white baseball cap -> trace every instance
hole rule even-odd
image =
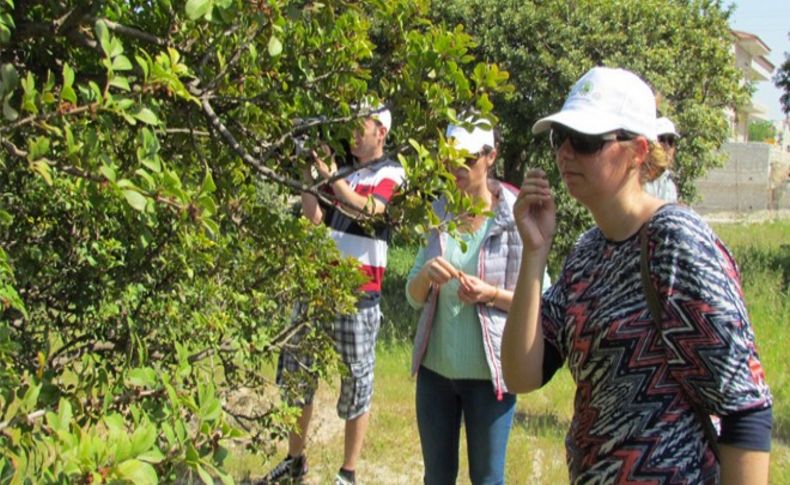
[[[390,110],[385,105],[379,104],[374,107],[369,101],[364,101],[358,104],[353,104],[351,107],[361,113],[369,113],[366,117],[379,121],[387,130],[388,133],[391,128],[392,119]]]
[[[590,70],[577,81],[560,111],[537,121],[532,128],[532,133],[537,134],[549,130],[554,122],[581,133],[594,135],[607,133],[618,130],[624,130],[642,135],[651,140],[656,140],[656,101],[652,90],[645,81],[630,71],[618,68],[595,67]]]
[[[476,121],[475,127],[470,131],[463,127],[451,124],[446,129],[446,137],[453,147],[459,150],[465,150],[472,154],[478,154],[483,150],[484,146],[495,147],[494,132],[490,124],[487,120],[481,119]],[[479,124],[478,123],[483,122],[489,126]],[[473,122],[472,118],[465,121]]]
[[[379,106],[372,111],[369,117],[380,122],[384,126],[388,132],[390,131],[392,119],[390,110],[383,106]]]
[[[676,130],[674,123],[667,117],[659,117],[656,122],[656,132],[658,136],[662,135],[666,135],[670,134],[680,138],[680,134]]]

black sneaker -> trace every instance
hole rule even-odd
[[[339,473],[335,476],[335,480],[334,484],[337,485],[355,485],[356,483],[354,478],[349,478]]]
[[[275,485],[298,484],[302,482],[302,478],[306,475],[308,470],[307,461],[304,455],[296,457],[287,456],[264,477],[256,485]]]

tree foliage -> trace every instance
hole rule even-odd
[[[435,15],[452,24],[464,24],[480,43],[476,51],[482,59],[497,63],[510,72],[515,91],[497,96],[494,101],[501,124],[503,139],[500,152],[504,161],[504,178],[519,186],[526,167],[540,167],[548,172],[553,185],[560,192],[559,223],[553,260],[555,268],[580,231],[591,222],[586,212],[559,189],[562,185],[545,136],[533,136],[530,129],[536,120],[559,109],[574,82],[591,67],[598,65],[628,68],[643,77],[660,96],[659,112],[672,119],[683,135],[679,145],[674,171],[683,198],[690,201],[695,194],[693,181],[722,160],[717,150],[729,134],[724,109],[742,104],[748,97],[747,87],[739,85],[740,76],[730,50],[729,10],[723,9],[720,1],[609,0],[556,1],[455,0],[436,3]]]
[[[783,111],[786,115],[790,115],[790,52],[785,52],[785,59],[784,61],[777,71],[773,79],[775,84],[782,92],[780,99]],[[790,38],[790,33],[788,33],[788,37]]]
[[[748,140],[755,142],[771,142],[776,134],[776,129],[772,122],[768,120],[757,120],[755,121],[751,121],[748,126]]]
[[[449,30],[428,20],[426,3],[420,0],[357,2],[330,0],[326,2],[229,0],[109,0],[98,2],[1,2],[0,7],[0,99],[2,103],[0,188],[0,481],[156,483],[183,477],[232,481],[221,468],[231,439],[262,451],[293,422],[293,414],[273,399],[247,416],[227,404],[241,390],[263,396],[272,385],[262,376],[296,323],[311,330],[302,345],[319,359],[318,374],[331,371],[335,361],[324,330],[337,312],[351,309],[360,278],[354,263],[341,259],[325,232],[291,213],[289,197],[303,189],[327,197],[319,185],[303,186],[299,176],[304,164],[293,140],[328,141],[343,159],[343,143],[357,126],[360,99],[389,102],[396,118],[390,148],[403,162],[410,178],[386,222],[402,229],[423,231],[437,222],[426,217],[430,199],[453,184],[437,155],[437,129],[471,108],[487,115],[495,94],[506,89],[507,75],[494,65],[476,64],[469,53],[474,44],[461,27]],[[449,193],[460,210],[476,210],[469,201]],[[308,304],[292,316],[296,302]]]

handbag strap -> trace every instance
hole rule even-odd
[[[650,280],[650,276],[648,258],[648,246],[647,223],[645,223],[640,230],[640,268],[643,291],[646,298],[649,310],[659,336],[662,336],[662,306],[655,288]],[[702,425],[705,436],[711,449],[715,456],[717,461],[719,461],[719,451],[717,435],[709,414],[702,409],[703,408],[688,396],[686,396],[699,421]],[[685,389],[681,384],[681,389],[685,394]]]

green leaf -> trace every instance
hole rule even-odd
[[[15,27],[13,17],[9,14],[3,12],[0,16],[0,43],[5,43],[9,42],[11,35],[11,27]]]
[[[201,404],[200,408],[198,412],[198,416],[202,419],[206,421],[213,421],[220,417],[221,409],[221,402],[212,395],[209,396],[206,396],[205,400]]]
[[[12,92],[17,86],[19,78],[16,68],[10,63],[7,63],[0,66],[0,89],[0,94],[4,94]]]
[[[135,58],[138,64],[141,68],[143,72],[144,76],[144,80],[147,81],[149,76],[149,67],[150,57],[148,60],[142,56],[136,55],[135,54]]]
[[[67,86],[72,86],[75,78],[74,70],[66,62],[63,67],[63,83],[64,87]]]
[[[158,483],[158,477],[154,468],[149,464],[136,459],[130,459],[119,464],[115,469],[115,474],[119,479],[126,480],[132,483],[142,485],[149,484],[154,485]]]
[[[100,173],[107,179],[112,182],[116,182],[116,172],[114,168],[108,165],[102,165],[99,169]]]
[[[121,112],[120,114],[123,119],[130,125],[134,126],[137,124],[137,120],[132,116],[128,114],[125,112]]]
[[[199,461],[200,457],[198,452],[191,442],[186,444],[185,461],[188,465],[189,464],[197,465]]]
[[[34,76],[32,72],[28,72],[26,78],[22,80],[22,85],[24,92],[22,107],[22,110],[35,114],[39,112],[36,102],[37,91],[36,89]]]
[[[14,218],[7,212],[3,210],[0,210],[0,227],[9,226],[13,222]],[[5,261],[4,253],[0,252],[0,261]]]
[[[110,42],[109,57],[114,58],[122,54],[124,50],[121,41],[116,37],[112,37]]]
[[[58,416],[61,426],[65,425],[67,428],[72,419],[72,407],[69,401],[65,398],[61,398],[58,405]]]
[[[197,206],[202,210],[202,214],[204,217],[208,217],[216,213],[216,204],[214,200],[210,195],[204,195],[199,197],[197,201]]]
[[[112,413],[104,416],[102,420],[112,435],[113,434],[125,434],[125,428],[124,424],[123,417],[116,413]]]
[[[147,199],[143,195],[138,192],[134,190],[124,190],[123,192],[124,196],[131,207],[138,211],[142,212],[146,209]]]
[[[48,153],[50,148],[50,142],[49,138],[39,136],[33,139],[28,139],[28,158],[31,160],[36,160],[42,157]]]
[[[213,180],[212,174],[210,170],[206,170],[206,175],[202,184],[201,193],[212,193],[216,191],[216,186]]]
[[[132,435],[131,440],[131,454],[138,457],[142,454],[150,451],[155,448],[155,443],[158,435],[156,428],[153,424],[146,422],[146,423],[139,425]]]
[[[180,401],[177,394],[176,390],[174,389],[167,376],[163,374],[162,377],[162,381],[169,400],[170,400],[170,405],[176,412],[180,407]]]
[[[283,46],[280,40],[276,36],[272,35],[269,40],[268,45],[268,52],[272,57],[276,57],[280,55],[283,49]]]
[[[212,0],[188,0],[186,4],[185,10],[187,15],[190,20],[195,20],[201,17],[205,16],[210,12],[213,7],[213,3]]]
[[[129,188],[130,189],[136,189],[136,187],[132,181],[128,179],[125,178],[117,181],[117,186],[120,188],[125,189]]]
[[[73,104],[77,104],[77,99],[76,94],[72,86],[75,78],[75,74],[72,68],[66,63],[63,68],[63,85],[61,88],[60,98]]]
[[[112,66],[113,70],[118,71],[124,71],[132,69],[132,65],[130,61],[125,55],[119,55],[114,58],[112,62]]]
[[[141,163],[146,167],[156,173],[161,173],[161,162],[159,157],[155,155],[149,157],[141,159]]]
[[[61,89],[61,93],[60,95],[62,100],[68,101],[76,105],[77,103],[77,98],[76,93],[70,85],[69,87],[65,87]]]
[[[95,24],[95,28],[96,34],[98,38],[103,51],[109,58],[110,48],[110,37],[109,30],[106,24],[103,20],[97,20]]]
[[[154,447],[154,448],[141,454],[137,455],[137,459],[148,463],[155,464],[162,462],[165,458],[165,456],[158,448]]]
[[[148,388],[157,386],[157,375],[153,368],[146,367],[144,368],[137,368],[133,369],[128,373],[127,380],[127,384],[129,385]],[[143,198],[143,205],[141,210],[145,209],[145,198]],[[139,194],[138,192],[130,191],[126,192],[131,192]]]
[[[132,99],[123,97],[114,97],[113,100],[116,107],[121,110],[126,110],[133,106],[136,102]]]
[[[158,125],[159,121],[155,113],[148,108],[143,107],[139,112],[133,114],[132,116],[137,119],[147,124],[152,125]]]
[[[112,78],[109,84],[120,89],[127,91],[131,91],[131,89],[127,78],[122,76],[116,76]]]
[[[153,191],[156,187],[156,183],[153,178],[146,170],[140,168],[135,170],[135,174],[141,177],[146,184],[140,186]]]
[[[38,399],[42,386],[41,384],[31,383],[26,392],[22,400],[22,405],[21,409],[23,412],[27,412],[31,410],[37,405]]]
[[[9,99],[3,99],[3,116],[9,121],[13,121],[17,120],[19,115],[16,109],[10,106]]]
[[[51,168],[46,160],[40,160],[31,163],[31,168],[41,176],[47,184],[51,186],[53,183],[51,172]]]
[[[213,485],[214,482],[210,474],[199,464],[195,465],[195,469],[200,477],[204,484],[209,485]]]
[[[203,226],[214,236],[218,235],[220,232],[218,223],[212,219],[208,218],[203,218],[202,221]]]

